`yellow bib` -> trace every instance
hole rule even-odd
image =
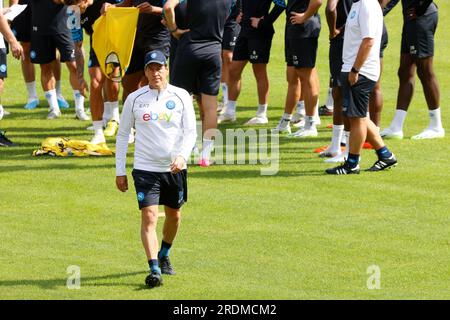
[[[120,82],[130,62],[134,43],[139,12],[136,7],[124,8],[111,7],[106,11],[106,15],[103,15],[97,19],[93,26],[94,31],[92,41],[92,45],[98,59],[101,68],[106,77],[116,82]]]

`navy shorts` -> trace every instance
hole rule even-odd
[[[191,43],[181,38],[178,44],[177,55],[175,60],[171,66],[171,84],[184,89],[190,93],[197,94],[204,94],[214,96],[218,96],[220,85],[222,63],[221,54],[221,46],[220,42]]]
[[[408,54],[417,58],[425,58],[434,56],[434,37],[438,22],[438,13],[436,12],[431,14],[421,16],[411,21],[405,21],[403,27],[402,35],[401,52],[403,54]]]
[[[31,62],[35,64],[46,64],[50,63],[56,59],[56,48],[60,53],[60,61],[62,62],[75,61],[75,50],[74,45],[70,31],[66,33],[57,34],[51,35],[42,35],[31,32],[31,39],[30,54]]]
[[[14,19],[11,23],[11,29],[17,40],[21,42],[30,42],[31,40],[31,8],[29,4],[24,11]]]
[[[139,208],[140,209],[150,206],[159,205],[163,205],[175,209],[179,209],[187,200],[187,170],[183,170],[176,174],[173,174],[169,172],[152,172],[134,169],[132,172]]]
[[[367,115],[370,96],[377,82],[371,80],[364,76],[360,74],[357,82],[352,87],[348,81],[349,72],[341,72],[341,79],[343,95],[343,111],[345,116],[351,118],[365,118]]]
[[[89,53],[88,68],[100,67],[100,65],[98,59],[94,50],[93,51],[92,40],[92,36],[90,39],[90,49]]]
[[[3,49],[0,49],[0,79],[3,79],[7,77],[7,51],[5,48],[1,48]]]
[[[236,45],[236,42],[239,35],[240,31],[241,28],[239,24],[233,24],[232,26],[226,27],[225,26],[223,37],[222,46],[222,50],[224,50],[233,51]]]
[[[318,38],[301,38],[297,39],[286,39],[286,57],[289,58],[287,62],[289,67],[291,65],[297,69],[302,68],[314,68],[316,63],[317,52],[318,46]]]
[[[233,55],[233,61],[249,61],[253,64],[268,64],[269,61],[271,48],[272,44],[273,34],[266,38],[251,38],[244,36],[238,36],[234,50]]]

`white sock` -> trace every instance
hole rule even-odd
[[[234,115],[236,112],[236,108],[237,102],[235,101],[228,100],[228,102],[226,106],[226,111],[224,112],[230,115]]]
[[[284,113],[282,117],[282,119],[289,120],[289,122],[292,118],[292,114],[286,113]]]
[[[56,81],[55,85],[57,96],[62,96],[61,85],[61,80],[57,81]]]
[[[225,106],[228,102],[228,87],[226,83],[221,83],[222,93],[223,99],[223,103]]]
[[[204,137],[203,142],[202,155],[202,159],[210,159],[212,150],[214,145],[214,140],[206,139]]]
[[[307,130],[315,128],[315,117],[313,116],[306,116],[305,119],[305,130]]]
[[[50,111],[52,112],[52,111],[56,113],[60,112],[58,103],[57,98],[57,94],[55,89],[53,89],[48,91],[47,91],[44,93],[49,106]]]
[[[103,124],[106,126],[106,125],[111,118],[112,116],[111,111],[110,102],[104,102],[104,111],[102,117]]]
[[[433,110],[429,110],[430,123],[429,128],[431,129],[440,130],[443,128],[441,118],[441,111],[439,107],[437,109]]]
[[[3,118],[4,114],[4,110],[2,105],[0,103],[0,120]]]
[[[78,90],[73,90],[74,97],[75,103],[75,110],[83,110],[84,112],[84,99],[85,99]]]
[[[95,136],[104,136],[103,129],[103,121],[93,121],[94,133]]]
[[[407,112],[403,110],[397,109],[395,113],[394,117],[391,123],[390,128],[394,131],[400,131],[403,129],[403,125],[407,114]]]
[[[27,81],[26,86],[28,93],[28,102],[33,101],[31,100],[36,100],[38,99],[36,87],[36,82],[34,81],[30,82],[28,82]]]
[[[111,120],[116,120],[114,121],[119,122],[120,118],[119,109],[119,101],[114,101],[109,103],[111,115]]]
[[[329,148],[331,152],[336,153],[340,152],[341,148],[340,147],[343,134],[344,130],[344,125],[333,125],[333,133],[330,147]]]
[[[299,101],[298,101],[297,105],[296,110],[297,113],[304,116],[305,114],[305,105],[303,100]]]
[[[328,88],[328,95],[326,105],[329,109],[332,109],[334,105],[334,103],[332,93],[332,88]]]
[[[349,142],[350,131],[349,133],[349,131],[345,131],[344,129],[343,133],[341,143],[346,145],[347,146]]]
[[[268,104],[260,104],[258,105],[258,109],[256,115],[256,116],[265,117],[266,117],[267,112]]]

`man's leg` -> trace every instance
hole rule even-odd
[[[422,84],[429,111],[430,122],[428,128],[418,135],[412,137],[412,139],[424,139],[441,138],[445,136],[445,131],[442,125],[440,103],[440,94],[439,85],[433,67],[433,56],[421,59],[416,59],[417,73]]]
[[[214,145],[214,138],[216,133],[217,125],[217,96],[213,95],[207,95],[202,93],[199,100],[201,101],[199,104],[201,118],[202,122],[203,136],[203,143],[201,161],[202,161],[201,166],[209,166],[210,162],[211,155]]]
[[[80,120],[86,121],[90,118],[85,114],[84,103],[85,98],[84,97],[80,91],[80,84],[78,80],[77,68],[76,63],[75,61],[67,61],[66,65],[70,74],[70,78],[69,76],[71,86],[73,90],[75,105],[76,117]]]
[[[301,95],[301,86],[300,81],[294,67],[292,66],[287,66],[286,71],[286,79],[288,84],[288,88],[286,96],[285,104],[284,113],[278,125],[273,131],[276,132],[284,132],[291,133],[290,123],[294,110],[297,105]]]
[[[110,79],[106,79],[104,86],[104,90],[106,97],[104,104],[103,123],[106,127],[104,131],[105,136],[113,136],[117,133],[119,120],[120,120],[119,105],[118,97],[120,88],[119,83],[111,81]]]
[[[141,209],[141,239],[147,258],[150,269],[151,274],[146,278],[146,284],[151,287],[162,285],[161,271],[158,260],[158,242],[156,230],[158,218],[158,205],[152,205]]]
[[[381,123],[381,114],[383,107],[383,97],[381,87],[381,75],[380,73],[380,78],[376,84],[374,89],[370,97],[369,104],[369,110],[370,118],[375,125],[379,128]],[[380,61],[381,73],[383,69],[383,59],[381,59]]]
[[[227,50],[222,50],[222,67],[221,84],[223,100],[222,101],[224,107],[228,104],[228,86],[227,84],[229,80],[229,71],[233,56],[233,51]]]
[[[175,273],[169,259],[170,250],[178,231],[180,225],[181,217],[181,210],[172,208],[165,206],[165,219],[163,229],[163,238],[161,244],[161,249],[158,254],[158,257],[162,273],[165,274],[174,275]]]
[[[267,114],[268,103],[269,93],[269,81],[267,71],[267,64],[263,63],[252,63],[252,69],[257,83],[258,103],[258,109],[255,117],[249,120],[246,124],[249,125],[260,124],[264,124],[268,123]]]
[[[103,131],[103,123],[102,118],[104,109],[103,96],[102,91],[105,78],[100,68],[98,67],[89,68],[89,74],[91,79],[90,86],[90,107],[94,130],[94,136],[91,140],[91,143],[95,144],[102,143],[106,142],[105,137]]]
[[[35,76],[35,68],[31,61],[30,54],[30,42],[20,42],[24,50],[24,60],[21,61],[22,72],[26,86],[28,94],[28,99],[27,104],[23,107],[26,109],[35,109],[39,104],[39,100],[37,94]]]
[[[58,51],[56,54],[56,58],[52,63],[52,70],[55,80],[55,87],[57,95],[58,104],[60,108],[64,109],[68,109],[70,107],[68,102],[65,99],[62,94],[61,73],[61,68],[60,55]]]
[[[134,73],[125,75],[123,78],[122,83],[123,89],[122,102],[124,103],[129,94],[139,89],[139,85],[142,77],[144,75],[142,71],[139,71]]]
[[[228,102],[222,115],[219,116],[218,121],[220,123],[230,121],[235,121],[236,117],[236,108],[237,100],[239,96],[241,88],[241,76],[244,69],[248,61],[244,60],[242,61],[232,61],[229,67],[229,77],[227,85],[228,85]]]
[[[392,138],[403,139],[403,125],[406,118],[407,112],[412,99],[415,86],[415,81],[416,65],[414,59],[410,54],[402,53],[400,59],[400,64],[398,72],[399,84],[397,99],[397,108],[393,119],[389,127],[385,129],[381,132],[381,136],[385,138]]]
[[[61,113],[59,107],[57,98],[57,94],[55,88],[55,80],[52,68],[52,63],[49,63],[40,65],[41,71],[41,82],[49,107],[50,111],[47,117],[49,119],[54,119],[60,116]]]
[[[305,127],[299,130],[291,136],[298,137],[306,137],[317,136],[317,131],[315,122],[316,120],[316,115],[319,93],[319,88],[318,81],[315,68],[296,68],[296,71],[301,83],[302,87],[302,92],[304,97],[305,105],[305,110],[306,114],[305,119]]]

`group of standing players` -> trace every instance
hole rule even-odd
[[[282,13],[286,13],[285,36],[285,50],[287,89],[284,113],[274,131],[298,138],[318,136],[316,126],[321,123],[318,114],[319,84],[316,61],[321,22],[318,12],[323,0],[228,0],[192,3],[187,0],[168,1],[158,0],[10,0],[10,4],[28,4],[27,9],[12,22],[11,29],[24,50],[22,70],[28,93],[27,110],[38,107],[34,64],[40,64],[42,87],[49,106],[48,120],[58,118],[69,105],[61,94],[61,62],[65,63],[70,74],[70,84],[73,90],[76,117],[81,120],[89,120],[84,109],[84,99],[88,93],[94,133],[91,143],[104,143],[106,136],[113,136],[117,131],[119,123],[119,85],[104,76],[92,46],[93,22],[111,6],[125,7],[136,6],[140,11],[131,61],[122,82],[124,102],[128,94],[147,84],[144,74],[144,55],[153,50],[161,50],[170,60],[170,82],[196,96],[203,126],[203,141],[200,165],[209,167],[214,143],[214,129],[221,123],[236,121],[237,102],[241,89],[241,75],[247,63],[251,63],[257,86],[258,105],[255,116],[247,121],[244,125],[263,125],[268,123],[267,111],[269,103],[269,78],[267,70],[274,33],[273,24]],[[400,85],[395,116],[390,126],[380,133],[385,138],[403,138],[403,125],[414,89],[414,81],[416,69],[423,86],[430,115],[430,126],[413,139],[442,138],[445,133],[442,127],[439,103],[439,87],[433,70],[434,38],[438,18],[437,7],[432,1],[402,0],[404,21],[399,72]],[[343,61],[342,53],[345,35],[345,25],[352,5],[357,0],[327,0],[325,13],[329,30],[330,46],[329,56],[330,82],[334,102],[332,142],[318,154],[329,162],[341,162],[348,157],[348,143],[350,132],[350,121],[342,114],[343,102],[340,77]],[[379,78],[370,96],[368,117],[379,128],[383,102]],[[88,62],[90,85],[84,79],[83,29],[90,38],[91,46]],[[384,16],[400,1],[379,0]],[[387,31],[384,25],[380,51],[381,69],[383,53],[388,41]],[[207,12],[216,9],[216,2],[228,7],[220,12]],[[221,86],[223,95],[222,103],[218,107],[217,98]],[[195,17],[197,4],[202,6],[202,13]],[[163,5],[173,8],[164,15]],[[291,125],[299,129],[291,133]],[[6,70],[0,75],[6,78]],[[2,52],[3,61],[6,53]]]

